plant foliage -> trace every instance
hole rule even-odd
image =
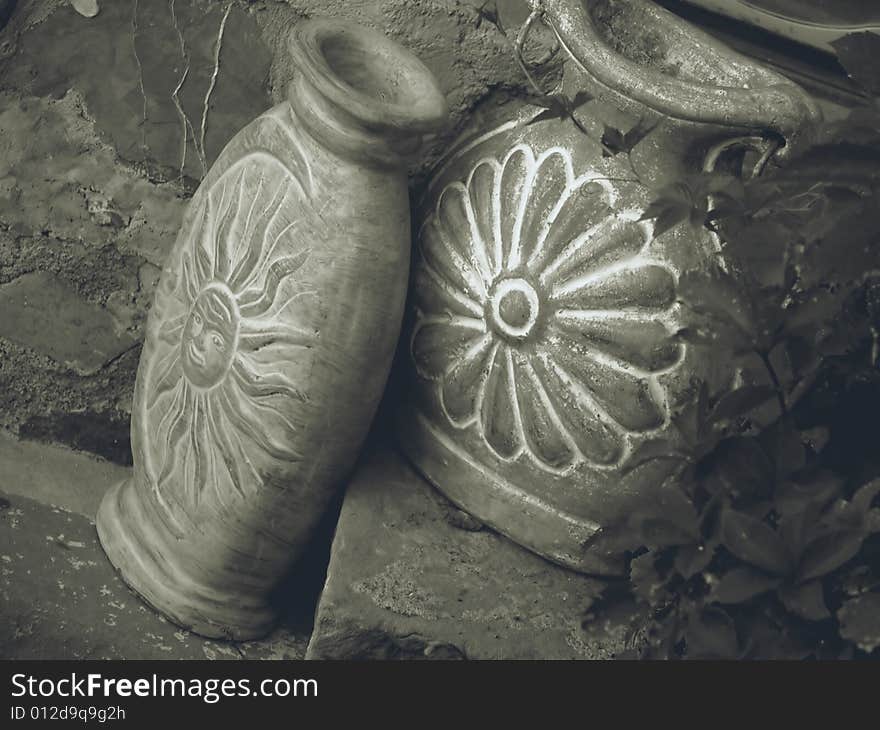
[[[655,238],[681,225],[716,237],[721,250],[712,270],[681,274],[677,291],[684,322],[676,337],[690,346],[725,352],[742,373],[764,375],[744,378],[740,386],[717,395],[700,386],[690,403],[672,417],[678,445],[666,439],[645,441],[630,458],[627,472],[653,462],[665,465],[666,480],[621,524],[603,531],[631,557],[625,591],[616,582],[588,608],[587,620],[594,620],[604,604],[624,597],[645,603],[649,620],[628,658],[852,658],[880,654],[880,364],[880,71],[880,35],[866,32],[849,34],[833,44],[843,67],[864,93],[865,102],[842,119],[821,125],[810,144],[789,152],[786,166],[766,170],[781,141],[746,137],[739,153],[716,157],[710,168],[654,189],[642,220],[653,220]],[[521,54],[532,23],[545,19],[538,9],[520,30],[514,52],[542,110],[530,123],[551,119],[571,120],[580,132],[598,144],[604,157],[624,156],[633,175],[628,181],[649,189],[634,166],[632,150],[655,130],[650,120],[639,120],[627,133],[605,124],[601,135],[591,134],[574,113],[593,97],[584,90],[572,97],[541,91]],[[757,161],[748,157],[746,141],[754,146]]]
[[[677,448],[649,440],[633,457],[630,470],[656,460],[666,464],[668,476],[649,503],[642,504],[619,530],[629,542],[629,593],[647,606],[650,621],[633,656],[652,658],[847,658],[868,656],[880,646],[880,355],[880,107],[879,36],[858,32],[835,43],[842,65],[866,93],[866,101],[845,119],[824,125],[811,145],[794,153],[786,166],[754,177],[725,170],[692,175],[656,190],[643,218],[655,220],[655,236],[681,225],[716,233],[722,250],[711,275],[683,274],[678,291],[686,322],[676,336],[693,347],[721,348],[746,370],[757,362],[767,376],[764,384],[748,384],[719,395],[700,390],[674,421],[681,437]],[[634,140],[607,128],[601,142],[610,154],[627,154],[650,130],[639,124]]]

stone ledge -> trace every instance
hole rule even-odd
[[[174,626],[140,601],[121,581],[99,546],[94,525],[85,517],[31,501],[21,496],[0,495],[0,659],[303,659],[309,628],[289,621],[263,641],[235,643],[208,640]]]
[[[458,658],[479,659],[605,659],[624,649],[640,618],[633,607],[620,607],[615,614],[582,627],[584,610],[603,585],[600,581],[553,565],[475,522],[430,487],[395,451],[376,447],[349,485],[335,536],[328,573],[306,658],[315,659]]]
[[[0,489],[8,495],[20,495],[44,504],[80,514],[91,520],[95,516],[102,497],[108,487],[129,477],[131,469],[62,447],[17,439],[0,428]]]
[[[303,659],[310,630],[317,584],[316,573],[323,568],[322,555],[310,555],[312,566],[292,577],[291,587],[278,597],[285,607],[285,620],[267,639],[240,643],[207,640],[173,625],[149,607],[124,585],[100,548],[92,519],[105,490],[130,474],[130,470],[67,449],[18,440],[0,430],[0,659]]]
[[[51,273],[41,271],[25,274],[0,288],[0,335],[20,345],[31,348],[84,375],[95,373],[108,362],[135,345],[136,341],[126,332],[120,331],[115,320],[107,309],[88,302]]]

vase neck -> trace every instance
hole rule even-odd
[[[290,49],[296,68],[287,97],[295,114],[309,133],[320,143],[338,155],[366,164],[389,167],[404,167],[419,150],[425,137],[437,131],[444,125],[447,115],[446,101],[430,71],[413,55],[381,34],[351,23],[327,20],[313,20],[298,25],[291,34]]]

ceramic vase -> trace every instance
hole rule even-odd
[[[568,58],[563,94],[588,100],[575,113],[577,121],[530,105],[492,128],[474,130],[462,137],[434,172],[420,207],[405,358],[408,375],[399,415],[399,440],[416,467],[457,505],[522,545],[558,563],[585,572],[612,574],[622,569],[621,557],[599,539],[607,526],[620,524],[634,504],[659,486],[667,461],[632,468],[632,457],[646,442],[676,444],[672,418],[685,410],[705,383],[713,394],[723,393],[738,378],[722,353],[681,343],[674,335],[684,322],[677,286],[683,273],[699,276],[722,264],[715,234],[683,224],[659,235],[643,214],[656,188],[702,170],[711,170],[736,147],[754,147],[780,161],[803,141],[820,114],[808,97],[790,81],[733,52],[666,11],[643,0],[535,0],[531,3]]]
[[[139,595],[175,622],[205,636],[248,639],[268,632],[277,614],[268,596],[298,557],[329,500],[352,467],[384,388],[403,313],[410,254],[410,220],[406,166],[426,136],[444,124],[447,106],[430,72],[416,57],[378,33],[350,23],[316,20],[296,25],[288,46],[296,69],[287,100],[257,118],[230,140],[193,197],[157,288],[138,371],[132,415],[133,477],[107,492],[96,519],[101,544],[123,578]]]

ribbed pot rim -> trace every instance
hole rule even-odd
[[[334,19],[312,19],[297,25],[291,33],[289,46],[297,71],[323,96],[366,127],[375,129],[392,128],[414,133],[437,131],[444,125],[448,112],[446,101],[431,71],[413,54],[381,33],[355,23]],[[357,87],[334,62],[333,52],[347,49],[363,54],[370,62],[369,71],[380,89],[390,92],[391,99]],[[403,82],[396,84],[393,76]]]

